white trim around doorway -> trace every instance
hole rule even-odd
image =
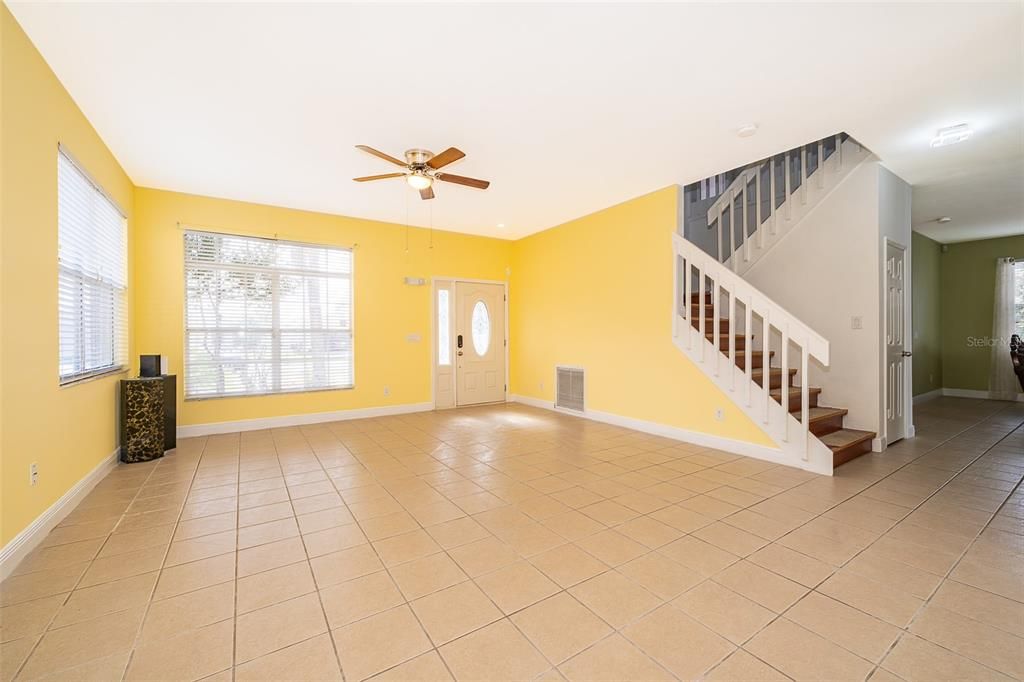
[[[504,312],[504,348],[505,380],[503,396],[503,402],[509,402],[510,370],[510,353],[511,337],[509,325],[509,287],[507,281],[458,277],[436,276],[431,278],[431,321],[430,325],[431,379],[431,401],[432,409],[436,409],[437,355],[437,292],[439,283],[450,283],[454,293],[454,284],[459,283],[494,284],[503,286]],[[453,387],[455,396],[453,408],[458,406],[457,387],[457,381]],[[454,303],[454,297],[450,300]]]

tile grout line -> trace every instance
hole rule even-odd
[[[951,436],[950,438],[929,450],[916,457],[912,460],[910,460],[901,466],[886,474],[880,479],[862,488],[857,492],[840,502],[817,514],[806,522],[805,522],[796,528],[799,528],[809,523],[815,519],[822,517],[828,511],[840,505],[862,493],[866,490],[876,485],[887,478],[895,474],[895,473],[926,456],[932,452],[939,447],[941,447],[941,444],[949,441],[957,436]],[[239,514],[240,510],[240,504],[239,499],[241,495],[239,490],[241,482],[240,478],[242,458],[241,451],[239,445],[239,451],[237,456],[236,465],[236,470],[238,473],[238,477],[235,483],[236,491],[236,514],[235,533],[236,537],[235,562],[235,584],[234,588],[235,592],[235,617],[237,622],[237,587],[238,573],[237,575],[238,567],[238,554],[241,550],[237,549],[237,539],[240,526],[238,525],[240,522]],[[361,529],[362,527],[359,523],[358,519],[354,517],[348,507],[348,502],[344,500],[344,496],[337,487],[337,483],[333,477],[329,474],[327,469],[320,457],[317,453],[315,448],[311,446],[309,441],[307,435],[301,427],[297,430],[302,434],[303,438],[306,442],[307,446],[309,446],[312,456],[316,457],[319,468],[320,471],[326,474],[327,480],[331,486],[342,498],[341,502],[344,507],[349,513],[353,518],[353,522]],[[746,507],[742,507],[731,513],[725,516],[716,518],[710,518],[711,524],[715,523],[719,521],[723,521],[727,518],[740,512],[748,509],[753,506],[755,506],[761,502],[765,501],[774,497],[793,490],[799,487],[809,481],[803,481],[787,488],[784,488],[774,495],[766,497],[758,502],[751,504]],[[409,511],[411,508],[406,506],[407,502],[401,501],[392,494],[389,489],[382,486],[388,496],[388,498],[394,500],[403,510],[407,514],[414,520],[419,530],[426,532],[429,537],[430,533],[428,529],[430,527],[423,526],[421,521]],[[961,474],[971,465],[969,464],[960,470],[952,476],[938,489],[926,498],[903,517],[898,521],[889,527],[892,528],[916,510],[933,496],[939,492],[943,488],[958,477]],[[286,482],[284,486],[288,497],[290,506],[292,507],[292,517],[297,522],[299,515],[295,512],[291,490],[291,488]],[[445,461],[434,458],[437,462],[447,470],[455,473],[460,476],[464,480],[474,480],[469,478],[464,474],[449,466]],[[713,466],[705,466],[700,469],[700,471],[704,471],[708,469],[715,469],[720,467],[725,466],[732,462],[737,461],[742,458],[734,458],[726,462],[722,462]],[[532,566],[534,564],[529,560],[534,556],[540,553],[537,553],[528,556],[523,555],[516,551],[516,553],[519,557],[517,561],[523,561],[527,563]],[[366,470],[373,471],[367,467],[360,458],[359,456],[353,453],[346,448],[346,451]],[[622,526],[622,522],[616,526],[608,526],[603,522],[598,521],[603,527],[603,529],[594,534],[600,533],[604,532],[608,530],[613,530]],[[755,476],[761,473],[763,473],[777,467],[773,467],[753,474],[747,474],[742,477],[749,480],[758,480],[753,478]],[[414,446],[428,456],[433,457],[430,451],[426,450],[422,447],[415,444],[403,438],[406,442]],[[626,474],[640,471],[645,468],[649,468],[651,466],[659,466],[655,463],[651,463],[649,462],[648,466],[637,468],[629,469]],[[484,527],[488,534],[488,537],[495,538],[503,543],[506,542],[499,537],[495,535],[493,531],[488,527]],[[528,456],[532,453],[528,452],[526,453],[522,453],[511,455],[502,459],[514,459],[522,457]],[[408,605],[416,618],[422,629],[426,632],[426,629],[422,627],[422,623],[411,608],[412,602],[405,598],[404,604]],[[665,545],[661,545],[656,548],[646,547],[645,545],[646,551],[642,556],[646,556],[652,553],[657,552],[660,547]],[[196,470],[193,474],[193,485],[196,478],[199,470],[202,458],[204,455],[200,454],[200,458],[196,465]],[[516,506],[517,502],[513,500],[506,500],[505,498],[501,498],[506,504],[502,505],[502,507],[511,506]],[[504,470],[495,469],[489,466],[489,468],[493,469],[496,473],[504,477],[508,478],[509,474]],[[367,544],[369,544],[378,558],[379,560],[380,555],[372,541],[367,538]],[[502,616],[504,617],[494,622],[498,622],[503,619],[508,619],[511,623],[511,616],[519,612],[523,609],[519,609],[521,610]],[[961,433],[968,431],[982,423],[992,416],[991,414],[990,416],[977,423],[966,429]],[[565,537],[561,536],[562,539],[567,541],[558,546],[569,544],[575,545],[575,541]],[[441,547],[439,553],[443,553],[447,555],[450,559],[452,558],[449,553],[449,548]],[[550,596],[544,598],[546,599],[561,593],[562,592],[568,592],[569,588],[563,588],[552,595],[548,595]],[[551,497],[551,493],[544,493],[537,489],[537,497],[543,496],[546,497]],[[543,526],[543,524],[538,518],[531,516],[527,514],[533,522]],[[519,484],[524,485],[530,487],[528,483],[524,483],[523,479],[514,478],[511,479],[515,481]],[[390,577],[391,575],[390,567],[382,562],[381,563],[384,569]],[[732,487],[730,483],[722,483],[716,480],[715,483],[719,483],[719,487]],[[339,668],[340,666],[340,658],[338,654],[336,646],[333,641],[333,636],[332,639],[332,645],[334,645],[335,650],[335,654],[339,661]],[[421,477],[427,474],[414,474],[411,478],[422,480]],[[278,465],[280,469],[280,457],[277,451],[276,444],[275,447],[275,456],[278,460]],[[175,525],[175,529],[179,528],[180,522],[181,511],[179,508],[179,518]],[[431,489],[436,490],[434,483],[424,481]],[[299,539],[303,541],[303,545],[305,548],[305,540],[303,539],[304,535],[302,534],[300,529],[299,535]],[[613,627],[613,632],[606,636],[608,637],[612,636],[620,631]],[[647,514],[638,514],[635,518],[642,518],[648,516],[651,512]],[[611,448],[607,448],[601,451],[609,451],[623,446],[614,446]],[[466,515],[464,511],[465,516],[459,518],[469,518],[471,519],[475,516],[472,514],[467,514]],[[608,567],[608,571],[616,571],[618,574],[618,567]],[[321,606],[321,610],[324,611],[325,622],[326,620],[326,612],[323,606],[322,599],[320,602]],[[467,580],[475,583],[476,579],[470,576],[467,576]],[[572,507],[567,507],[572,511],[582,513],[577,510],[580,508]],[[402,458],[389,455],[393,459],[400,462]],[[306,563],[308,564],[310,560],[307,549],[306,554]],[[548,472],[545,472],[547,476],[557,476],[559,473],[552,474]],[[376,485],[380,485],[379,479],[377,479],[375,474],[373,474],[374,480],[377,481]],[[136,492],[136,497],[141,494],[142,486],[140,486],[140,490]],[[380,445],[381,451],[387,453],[387,449]],[[776,541],[768,539],[766,546]],[[492,495],[495,493],[491,493],[489,488],[482,489]],[[745,531],[747,530],[738,527],[738,530],[749,533],[751,531]],[[609,480],[616,477],[605,477],[601,480]],[[388,536],[388,538],[382,538],[376,542],[393,537],[398,537],[397,536]],[[981,458],[985,453],[981,453],[983,454],[976,458],[971,463]],[[685,533],[680,537],[685,537],[688,535],[692,535],[692,533]],[[579,487],[580,483],[573,483],[573,487]],[[329,621],[327,624],[329,634],[331,631]],[[674,506],[679,503],[670,503],[666,506]],[[702,580],[700,584],[710,579],[705,577]],[[448,500],[448,501],[453,503],[452,500],[442,493],[440,494],[444,495]],[[435,645],[432,650],[434,651],[438,651],[438,647]],[[147,477],[147,479],[153,475],[153,471],[151,471]],[[696,493],[693,497],[701,495],[706,493]],[[283,469],[281,470],[282,479],[285,475]],[[985,452],[992,449],[996,445],[992,445]],[[649,450],[648,453],[656,452],[659,450]],[[113,533],[113,531],[107,535],[107,540]],[[604,500],[612,500],[612,498],[605,497]],[[450,446],[457,450],[459,446]],[[670,600],[661,600],[668,604]],[[527,641],[530,641],[532,646],[532,641],[526,636]],[[162,565],[160,571],[162,575],[163,568]],[[633,581],[626,576],[626,579],[632,582]],[[666,483],[669,481],[663,481],[659,480],[662,483]],[[190,483],[189,493],[191,493],[191,485]],[[513,627],[516,627],[515,623],[512,622]],[[499,612],[504,613],[499,607]],[[173,544],[173,536],[172,540],[169,544]],[[811,591],[813,591],[817,588],[811,588]],[[557,669],[557,663],[553,669]],[[756,532],[751,535],[757,536]],[[318,593],[319,596],[319,588],[316,588]],[[491,598],[485,593],[489,600]],[[790,530],[786,534],[792,531],[797,529]],[[574,597],[570,594],[571,598],[576,599]],[[991,518],[990,518],[988,523],[991,523]],[[164,560],[166,561],[166,551]],[[715,664],[716,666],[720,664],[720,662]],[[396,433],[395,432],[389,429],[392,433]],[[603,460],[609,462],[612,460]],[[123,513],[121,517],[123,519],[124,515]],[[773,572],[766,568],[765,570]],[[237,646],[237,640],[234,645]],[[685,474],[681,474],[680,476],[687,475]],[[475,457],[471,457],[471,458],[475,460]],[[466,467],[462,467],[463,471]],[[543,570],[539,572],[543,574]],[[147,604],[147,612],[148,608],[149,604]],[[578,652],[575,656],[582,652]],[[713,665],[710,669],[714,669]],[[271,544],[269,543],[261,543],[264,544]],[[492,605],[494,600],[491,600]],[[447,442],[442,440],[440,442]],[[528,606],[523,608],[530,608]],[[427,636],[430,640],[429,634]],[[206,518],[204,517],[197,517],[200,518]],[[836,571],[831,572],[834,574]],[[288,645],[291,646],[295,643]],[[444,661],[443,657],[440,658]],[[548,660],[545,656],[544,659]],[[577,467],[578,470],[581,467]],[[675,480],[674,478],[669,480]],[[845,523],[840,521],[839,523]],[[678,531],[680,529],[674,529]],[[535,565],[534,568],[538,568]],[[272,568],[267,570],[273,570]],[[620,572],[619,575],[623,575]],[[446,587],[441,589],[447,589]],[[597,640],[602,642],[603,640]],[[446,667],[447,665],[446,661],[445,663]],[[379,672],[374,674],[380,674]],[[377,518],[375,517],[369,517],[372,518]],[[201,536],[195,536],[198,537],[203,537]],[[193,538],[187,538],[190,539],[195,539]],[[143,487],[145,484],[143,482]],[[740,488],[739,490],[744,490]],[[742,559],[746,557],[741,557]],[[397,534],[401,535],[402,533]],[[336,438],[339,436],[335,436]],[[638,455],[641,453],[637,453]],[[631,511],[635,511],[635,509]],[[539,568],[536,570],[540,570]],[[471,632],[475,632],[475,630]],[[1006,436],[1002,437],[1005,438]],[[732,527],[736,528],[735,526]],[[126,670],[127,672],[127,665]]]

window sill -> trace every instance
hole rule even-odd
[[[78,375],[69,379],[59,380],[59,388],[68,388],[115,375],[128,373],[129,369],[127,366],[119,366],[90,373]]]
[[[350,386],[334,387],[286,391],[276,391],[268,392],[204,396],[198,397],[185,397],[185,402],[197,402],[238,398],[251,398],[268,397],[286,395],[296,395],[310,393],[318,393],[334,391],[345,391],[354,390],[355,386]]]

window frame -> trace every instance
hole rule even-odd
[[[56,196],[57,200],[57,260],[56,264],[57,278],[57,353],[58,363],[57,371],[58,387],[65,388],[111,375],[128,372],[128,357],[130,345],[129,310],[128,216],[120,205],[61,142],[57,144]],[[61,156],[74,170],[120,217],[121,244],[123,248],[120,254],[121,261],[118,265],[124,277],[123,286],[80,272],[61,262],[60,181]],[[68,374],[61,374],[62,349],[60,287],[61,273],[68,273],[81,281],[88,280],[110,291],[116,297],[120,291],[120,315],[112,319],[111,339],[113,346],[111,364],[89,369],[84,369]],[[79,338],[80,343],[84,341],[84,329]]]
[[[302,394],[319,392],[352,390],[356,388],[355,293],[356,267],[355,247],[332,244],[297,241],[264,236],[229,232],[222,232],[191,226],[182,225],[182,253],[181,262],[183,267],[182,334],[183,394],[186,402]],[[188,316],[188,276],[187,272],[189,265],[185,245],[189,234],[197,234],[272,242],[276,244],[290,244],[298,246],[343,251],[349,253],[349,274],[348,272],[350,299],[349,304],[350,316],[348,328],[351,360],[350,374],[351,380],[350,385],[320,387],[192,396],[188,394],[189,361],[188,344],[189,333]],[[279,328],[270,330],[271,338],[279,338],[282,330]],[[260,270],[260,268],[249,266],[240,266],[244,269]],[[275,285],[273,296],[275,301],[278,294]],[[272,302],[272,306],[278,305]]]

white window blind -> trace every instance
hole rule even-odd
[[[58,309],[59,331],[59,377],[62,384],[120,369],[126,364],[127,342],[126,294],[127,288],[126,221],[119,209],[60,147],[57,155],[58,175]]]
[[[343,248],[195,231],[185,233],[186,310],[185,395],[191,399],[348,388],[353,387],[352,284],[352,251]]]

